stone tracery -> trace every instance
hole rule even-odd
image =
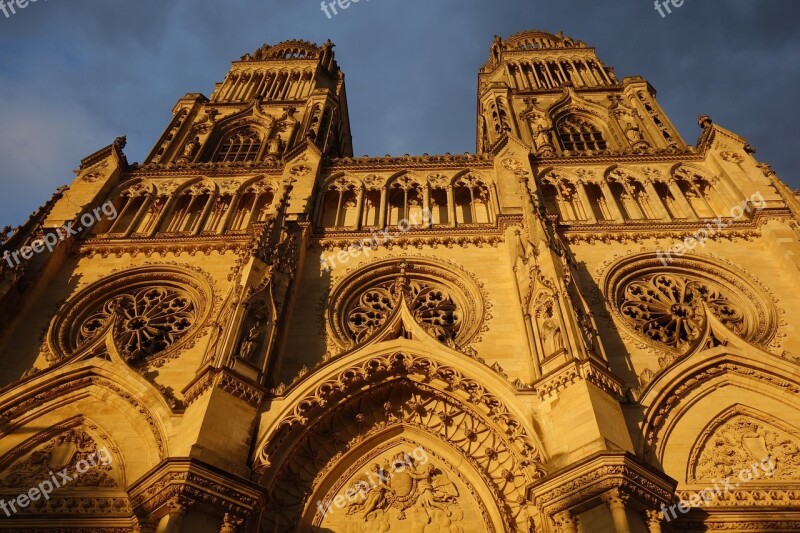
[[[747,341],[762,345],[767,344],[774,334],[777,326],[776,312],[771,298],[754,283],[722,267],[701,259],[678,258],[665,267],[655,255],[641,254],[619,261],[606,275],[606,290],[614,315],[654,346],[674,354],[684,354],[696,348],[706,332],[709,313],[734,334]]]
[[[192,337],[203,323],[211,302],[211,292],[193,276],[171,268],[156,274],[149,274],[150,269],[144,268],[127,273],[123,271],[90,286],[69,302],[66,311],[56,321],[51,329],[51,340],[55,352],[64,358],[94,344],[103,335],[110,331],[119,354],[132,365],[151,364],[162,364],[165,357],[173,354]]]
[[[402,298],[418,323],[437,340],[451,347],[457,347],[467,345],[479,330],[484,314],[480,290],[464,276],[432,264],[427,261],[410,263],[403,261],[382,261],[373,267],[353,274],[339,284],[332,295],[328,316],[330,327],[339,343],[347,346],[360,344],[368,340],[398,309]]]

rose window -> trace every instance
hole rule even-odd
[[[689,346],[703,335],[705,325],[706,309],[713,313],[724,324],[735,333],[741,334],[743,329],[744,315],[730,299],[723,289],[709,282],[694,280],[670,274],[656,274],[630,283],[624,290],[624,299],[620,306],[620,311],[632,324],[637,331],[656,341],[680,350]]]
[[[435,339],[453,348],[464,349],[478,338],[488,313],[485,307],[486,298],[477,283],[470,275],[446,265],[420,258],[408,260],[391,259],[378,262],[354,272],[339,282],[326,303],[329,331],[341,350],[363,343],[369,339],[397,313],[403,304],[416,322]]]
[[[461,316],[453,299],[444,288],[433,286],[421,282],[411,281],[407,287],[411,310],[418,323],[441,342],[453,345],[461,324]],[[348,331],[352,339],[357,343],[364,341],[388,319],[396,307],[399,297],[394,289],[397,285],[395,281],[388,281],[369,289],[362,293],[347,314]]]
[[[100,339],[110,334],[118,354],[132,365],[148,364],[158,366],[193,338],[209,314],[213,295],[209,287],[192,274],[176,267],[162,265],[117,273],[89,286],[66,304],[54,322],[50,335],[50,344],[57,359],[63,359],[97,344]]]
[[[695,348],[707,333],[709,316],[716,318],[727,330],[747,341],[765,345],[774,336],[777,326],[777,317],[771,297],[756,283],[721,265],[713,264],[702,259],[679,259],[666,266],[655,255],[639,254],[622,260],[606,274],[604,283],[609,300],[614,302],[613,312],[619,319],[653,345],[680,353],[686,353]]]
[[[115,321],[115,339],[121,354],[128,361],[139,362],[166,350],[186,334],[197,321],[196,311],[189,295],[176,289],[163,287],[155,287],[119,295],[107,301],[101,310],[89,317],[81,324],[79,341],[80,345],[90,340],[111,321]]]

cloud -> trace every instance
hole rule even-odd
[[[794,29],[800,3],[777,0],[719,0],[715,2],[687,2],[663,20],[648,0],[618,4],[588,0],[565,2],[513,0],[474,3],[452,0],[373,0],[356,3],[329,20],[320,9],[319,1],[209,0],[131,1],[52,0],[33,4],[10,19],[0,19],[0,93],[5,98],[0,110],[0,189],[15,193],[0,198],[1,224],[21,222],[59,184],[69,180],[80,159],[111,142],[118,135],[127,134],[129,160],[142,160],[169,121],[174,103],[187,92],[211,93],[214,83],[223,79],[230,61],[262,45],[296,37],[320,43],[330,37],[336,44],[337,58],[346,75],[355,152],[360,155],[474,151],[477,71],[486,60],[493,34],[507,35],[531,28],[563,32],[596,47],[603,62],[616,68],[617,76],[642,75],[659,89],[659,101],[688,142],[697,139],[696,115],[709,113],[717,123],[745,136],[790,184],[800,186],[795,170],[800,164],[795,131],[800,113],[793,100],[799,80],[800,34]]]

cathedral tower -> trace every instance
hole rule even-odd
[[[686,144],[658,104],[653,87],[640,77],[618,78],[587,45],[560,34],[530,31],[495,40],[478,75],[477,148],[475,154],[353,158],[344,79],[331,45],[290,40],[241,57],[208,97],[190,93],[176,103],[172,119],[142,165],[127,162],[124,137],[82,160],[70,187],[62,189],[2,242],[0,279],[0,528],[15,531],[213,532],[426,532],[649,533],[716,530],[800,531],[800,376],[792,304],[800,295],[800,202],[745,140],[702,116],[697,144]]]

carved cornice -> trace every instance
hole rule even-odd
[[[213,387],[219,388],[256,408],[260,407],[267,393],[266,389],[249,381],[228,369],[217,369],[208,366],[184,391],[187,407],[206,391]]]
[[[143,254],[148,257],[157,254],[161,256],[176,255],[182,253],[210,255],[214,251],[223,254],[230,251],[237,252],[248,246],[252,238],[250,234],[241,233],[233,234],[207,236],[158,236],[154,238],[129,238],[125,239],[93,238],[82,242],[78,250],[81,255],[89,257],[98,255],[102,257]]]
[[[611,153],[599,155],[579,154],[574,154],[570,156],[551,157],[543,158],[534,157],[534,162],[536,167],[552,165],[577,165],[635,163],[643,164],[652,163],[664,163],[701,162],[705,161],[705,154],[700,154],[690,147],[685,150],[675,149],[664,149],[659,153],[640,154],[616,153]]]
[[[233,175],[258,174],[262,173],[274,177],[281,177],[283,168],[283,163],[279,161],[274,163],[263,162],[219,163],[171,163],[163,164],[151,163],[132,168],[126,175],[128,178],[141,177],[183,177],[192,173],[201,174],[207,177],[223,177]]]
[[[677,482],[656,470],[641,463],[632,454],[597,454],[571,466],[567,470],[552,474],[534,484],[529,488],[528,499],[547,516],[583,506],[588,508],[593,505],[591,500],[600,498],[611,491],[617,490],[621,494],[639,503],[641,508],[657,508],[662,504],[671,504]]]
[[[131,504],[137,516],[151,515],[174,500],[184,505],[203,505],[244,518],[256,515],[263,509],[267,499],[265,489],[252,482],[222,471],[193,459],[180,458],[166,460],[132,485],[129,491]]]
[[[559,229],[563,231],[569,243],[590,242],[624,242],[630,240],[637,241],[648,238],[674,238],[677,242],[696,233],[699,228],[706,228],[709,224],[715,229],[707,235],[708,240],[726,239],[731,240],[740,238],[747,240],[761,235],[760,229],[767,221],[777,219],[792,219],[791,212],[786,208],[763,209],[756,213],[752,220],[744,220],[722,219],[726,222],[724,227],[718,227],[714,219],[704,219],[692,222],[680,222],[666,223],[657,221],[635,222],[628,222],[624,224],[609,223],[591,224],[567,224],[559,223]]]
[[[704,501],[703,508],[709,507],[720,507],[724,508],[737,507],[791,507],[800,508],[800,484],[795,488],[788,488],[784,487],[776,488],[738,489],[731,491],[724,491],[716,492],[713,498]],[[693,497],[709,487],[704,487],[697,490],[676,490],[676,495],[682,502],[690,502]]]
[[[396,156],[349,158],[325,159],[325,172],[332,172],[350,170],[371,170],[413,168],[449,169],[466,167],[487,168],[493,167],[493,159],[490,155],[465,153],[461,155],[444,154],[446,155]]]
[[[592,360],[572,361],[532,385],[540,399],[550,397],[565,389],[581,380],[586,380],[616,398],[621,399],[623,394],[624,381],[614,375],[609,369],[599,366],[597,362]]]

